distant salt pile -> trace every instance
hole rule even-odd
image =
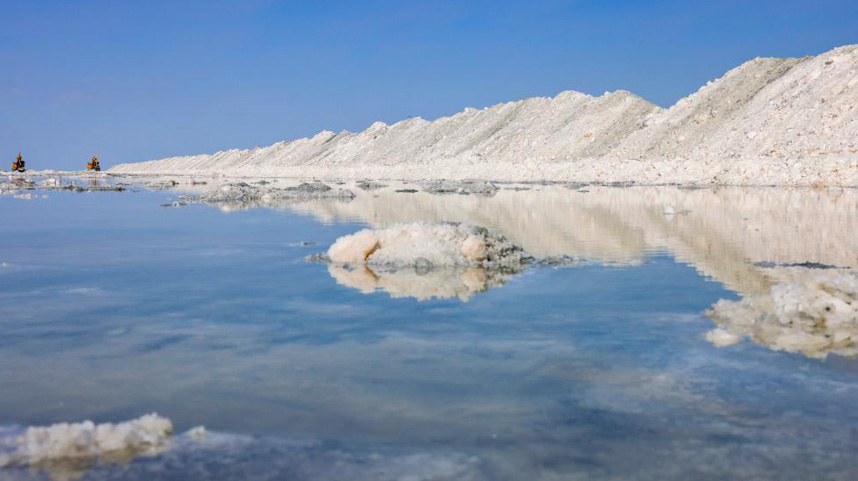
[[[326,252],[331,263],[343,265],[362,265],[392,267],[415,267],[429,269],[436,267],[469,267],[478,266],[495,269],[519,267],[531,260],[521,248],[514,245],[503,236],[480,227],[454,223],[433,223],[418,222],[406,224],[396,224],[383,229],[367,229],[339,238]]]
[[[503,181],[565,181],[759,185],[806,185],[815,184],[858,185],[858,46],[844,46],[814,57],[779,59],[762,57],[745,63],[665,110],[628,92],[618,91],[596,97],[573,91],[563,92],[552,98],[533,98],[480,109],[468,108],[456,114],[430,121],[415,117],[389,125],[377,121],[361,133],[324,131],[312,137],[250,150],[237,150],[116,166],[111,171],[129,173],[216,173],[224,175],[372,179],[477,179]]]
[[[734,344],[747,337],[772,349],[800,353],[813,358],[824,358],[831,353],[846,356],[858,356],[858,274],[852,273],[809,272],[802,280],[793,283],[774,286],[769,294],[748,297],[739,301],[720,300],[706,314],[719,326],[705,335],[708,340],[718,347]]]

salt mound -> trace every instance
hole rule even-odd
[[[115,460],[128,459],[140,454],[156,454],[167,448],[172,435],[173,427],[171,421],[156,414],[148,414],[137,419],[116,424],[108,423],[98,424],[88,421],[77,423],[61,423],[46,427],[31,427],[11,442],[16,448],[12,453],[0,457],[0,468],[9,465],[29,465],[34,466],[61,461],[90,460],[107,457]]]
[[[516,275],[531,267],[554,267],[582,265],[581,259],[565,256],[534,258],[500,234],[484,228],[461,223],[438,223],[417,222],[404,224],[395,224],[383,229],[367,229],[340,238],[328,249],[327,254],[310,256],[307,260],[328,262],[330,275],[341,285],[357,289],[368,295],[381,289],[395,298],[410,297],[420,300],[457,298],[465,302],[477,294],[503,285]]]
[[[799,352],[811,358],[824,358],[831,353],[846,356],[858,356],[858,274],[852,273],[841,274],[815,271],[809,272],[796,282],[774,286],[769,294],[747,297],[739,301],[719,300],[706,314],[719,326],[705,335],[707,339],[718,347],[737,343],[745,336],[776,351]]]
[[[367,229],[339,238],[327,251],[328,259],[335,264],[398,267],[417,267],[423,269],[431,269],[435,267],[459,267],[480,266],[488,268],[502,268],[519,266],[531,260],[521,249],[510,242],[503,236],[483,228],[465,224],[416,222],[407,224],[396,224],[383,229]]]

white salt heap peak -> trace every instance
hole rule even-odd
[[[831,353],[847,356],[858,356],[858,273],[810,272],[796,282],[774,286],[769,294],[748,297],[739,301],[720,300],[706,313],[719,327],[707,334],[707,339],[718,347],[736,343],[745,336],[772,349],[800,353],[813,358],[824,358]]]

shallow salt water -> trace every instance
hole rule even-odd
[[[202,442],[179,435],[167,451],[114,462],[63,463],[0,468],[0,480],[58,479],[223,480],[325,479],[342,480],[650,479],[655,480],[763,479],[850,480],[858,470],[858,361],[834,354],[818,360],[749,340],[719,349],[704,338],[716,325],[703,314],[715,301],[755,295],[823,266],[844,272],[858,268],[858,191],[579,187],[534,185],[523,191],[502,190],[492,197],[395,193],[397,187],[357,193],[356,199],[253,205],[161,207],[177,198],[178,192],[54,192],[28,200],[0,195],[0,282],[0,438],[12,439],[27,426],[79,421],[118,422],[154,412],[171,419],[178,434],[202,424],[210,433]],[[333,267],[303,261],[306,256],[324,251],[339,237],[361,229],[415,221],[454,221],[492,228],[536,256],[568,256],[577,262],[561,268],[537,267],[462,292],[457,274],[376,272],[369,287]]]

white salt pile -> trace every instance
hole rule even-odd
[[[172,435],[173,428],[170,420],[154,414],[148,414],[137,419],[116,424],[109,423],[95,424],[90,421],[57,424],[47,427],[29,427],[21,436],[11,441],[17,447],[13,452],[0,458],[0,468],[9,465],[35,465],[48,461],[95,458],[110,454],[124,454],[132,456],[140,454],[155,453],[166,448]]]
[[[128,173],[219,174],[241,176],[277,176],[367,179],[476,179],[506,181],[534,180],[759,185],[808,185],[813,184],[858,185],[858,46],[844,46],[814,57],[782,59],[760,58],[745,63],[666,110],[622,90],[596,97],[568,90],[552,98],[536,98],[504,103],[480,110],[471,108],[433,121],[413,118],[389,125],[377,121],[362,133],[324,131],[313,137],[250,150],[237,150],[116,166],[111,171]]]
[[[718,347],[734,344],[747,337],[774,350],[798,352],[813,358],[824,358],[831,353],[846,356],[858,356],[858,274],[852,273],[843,274],[810,271],[797,282],[774,286],[769,294],[747,297],[739,301],[720,300],[706,314],[719,326],[705,335],[708,340]]]
[[[367,294],[383,289],[393,297],[411,297],[420,300],[457,298],[465,302],[475,295],[494,287],[499,287],[529,267],[549,266],[554,267],[580,265],[581,259],[565,256],[533,257],[499,233],[462,223],[436,222],[397,223],[382,229],[367,229],[338,238],[324,256],[310,256],[308,260],[317,261],[321,260],[329,264],[329,274],[340,284],[357,289]]]
[[[331,263],[342,265],[362,265],[396,267],[415,267],[426,269],[437,267],[459,267],[480,266],[490,268],[516,268],[529,261],[522,249],[514,245],[503,236],[483,228],[457,223],[434,223],[417,222],[405,224],[396,224],[383,229],[367,229],[339,238],[326,252]]]

